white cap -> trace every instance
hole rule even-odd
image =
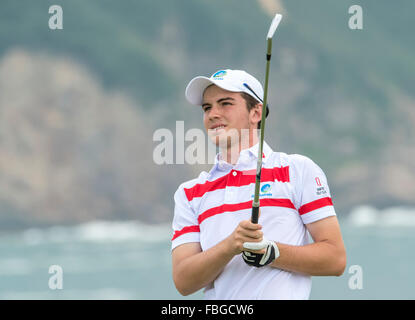
[[[262,103],[263,97],[263,89],[261,83],[255,78],[246,72],[241,70],[235,70],[228,69],[224,70],[220,70],[214,73],[210,78],[203,76],[199,76],[192,79],[187,86],[185,93],[186,98],[191,104],[201,106],[203,103],[203,94],[206,88],[212,84],[213,84],[225,90],[235,92],[244,92],[255,98],[258,102]]]

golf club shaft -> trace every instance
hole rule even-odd
[[[259,196],[261,176],[262,162],[264,136],[266,113],[267,99],[268,87],[268,83],[270,63],[271,58],[272,46],[272,38],[268,38],[267,41],[266,67],[264,95],[262,110],[262,115],[260,129],[260,138],[258,152],[257,168],[256,173],[255,190],[251,218],[252,223],[258,223],[259,215],[259,209],[260,205]]]

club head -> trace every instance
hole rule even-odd
[[[282,18],[282,15],[277,13],[273,19],[271,24],[267,35],[267,39],[271,39],[273,36]]]

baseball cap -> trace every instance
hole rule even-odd
[[[259,102],[263,103],[263,89],[261,83],[254,77],[248,73],[242,70],[223,69],[215,72],[211,77],[199,76],[192,79],[187,86],[185,92],[185,96],[189,103],[200,106],[203,104],[203,94],[206,88],[212,84],[213,84],[225,90],[235,92],[244,92],[251,96]],[[268,113],[268,106],[267,108],[267,115]]]

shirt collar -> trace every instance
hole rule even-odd
[[[215,159],[214,165],[210,171],[209,173],[212,174],[217,170],[219,170],[223,171],[227,169],[232,167],[232,164],[229,163],[222,159],[221,153],[220,152],[216,154]]]
[[[217,170],[225,171],[226,170],[233,167],[233,165],[223,160],[221,156],[220,152],[216,154],[215,158],[214,165],[210,171],[209,170],[209,175],[211,175]],[[252,148],[245,149],[240,152],[240,155],[237,164],[238,164],[241,158],[251,157],[251,159],[257,159],[258,155],[259,142],[257,144],[251,147]],[[264,164],[270,156],[273,151],[269,145],[264,141],[263,146],[263,160],[262,158],[263,164]]]
[[[269,145],[264,141],[263,144],[263,156],[262,154],[263,160],[262,158],[263,163],[265,163],[273,151]],[[258,155],[259,143],[257,143],[257,144],[248,149],[240,151],[243,152],[245,151],[248,152],[257,159]]]

